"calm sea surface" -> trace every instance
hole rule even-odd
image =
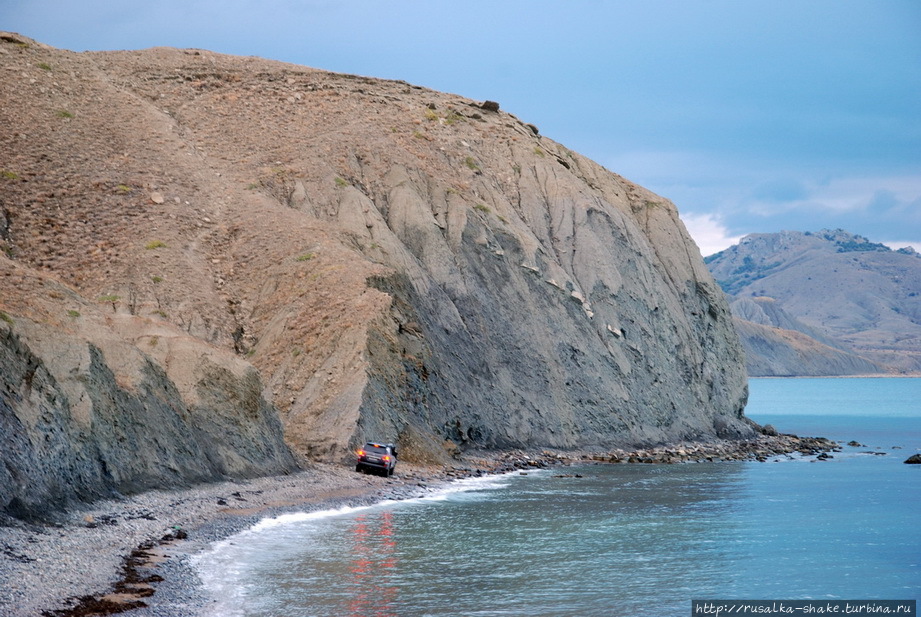
[[[501,615],[662,617],[690,615],[691,599],[720,598],[777,599],[921,599],[921,465],[903,465],[905,458],[921,450],[921,379],[752,379],[748,416],[786,432],[860,442],[824,462],[783,457],[769,462],[583,466],[465,481],[424,498],[357,509],[294,515],[268,520],[201,555],[195,564],[215,601],[207,614],[218,616],[497,616]]]

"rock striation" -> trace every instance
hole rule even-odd
[[[226,475],[276,473],[300,459],[340,460],[365,439],[399,440],[404,459],[437,462],[467,448],[630,448],[683,440],[752,437],[757,429],[743,414],[748,391],[742,353],[726,302],[671,203],[563,147],[493,103],[488,104],[399,82],[337,74],[278,62],[178,49],[82,53],[53,49],[17,35],[0,36],[0,148],[3,152],[0,278],[4,360],[2,400],[4,463],[20,487],[44,474],[47,488],[30,503],[53,500],[67,484],[80,499],[107,489],[133,490]],[[34,472],[40,443],[51,425],[62,462]],[[25,501],[21,491],[1,496],[0,508]]]

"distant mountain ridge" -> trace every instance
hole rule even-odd
[[[753,376],[885,374],[921,373],[921,255],[910,248],[896,250],[841,229],[814,232],[786,232],[748,235],[737,244],[704,260],[724,291],[730,296],[731,308],[746,351],[748,373]]]

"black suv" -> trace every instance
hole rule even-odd
[[[391,476],[397,461],[397,454],[395,445],[391,444],[384,444],[368,442],[357,452],[358,458],[356,466],[356,472],[367,472],[374,471],[385,476]]]

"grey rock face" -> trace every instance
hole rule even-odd
[[[524,170],[513,195],[484,179],[478,193],[488,207],[475,207],[438,188],[439,179],[413,180],[406,174],[395,174],[398,183],[355,197],[383,223],[350,228],[382,248],[395,274],[373,280],[373,285],[394,298],[390,330],[379,337],[389,341],[390,354],[374,352],[354,442],[376,435],[398,436],[409,427],[465,447],[645,445],[679,439],[750,436],[753,428],[743,414],[747,391],[741,352],[722,293],[710,277],[671,204],[570,153],[571,168],[525,155],[507,163]],[[593,187],[581,174],[579,167],[591,170]],[[545,139],[541,145],[552,153],[557,146]]]
[[[271,406],[262,398],[258,375],[251,369],[238,376],[224,363],[208,359],[205,350],[199,349],[200,364],[195,375],[200,398],[196,401],[184,400],[173,381],[153,358],[146,357],[130,346],[108,340],[94,342],[48,329],[18,318],[13,324],[0,324],[0,365],[5,387],[0,396],[0,511],[17,516],[43,516],[76,500],[89,501],[100,497],[225,478],[283,473],[295,468],[294,459],[283,442],[280,424]]]

